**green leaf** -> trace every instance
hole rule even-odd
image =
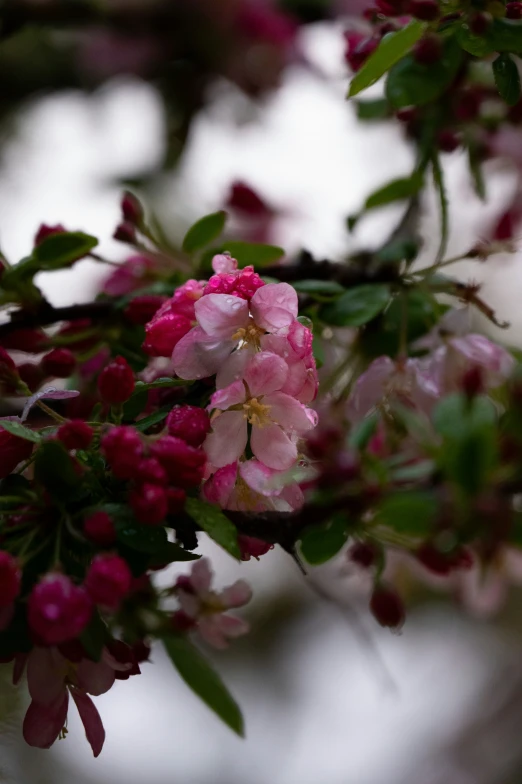
[[[38,269],[53,270],[69,266],[78,260],[85,257],[98,244],[98,240],[94,237],[80,232],[68,232],[51,235],[33,249],[32,259]]]
[[[455,440],[463,437],[471,430],[475,430],[494,425],[498,419],[495,407],[489,398],[480,396],[469,402],[462,393],[455,393],[446,397],[438,403],[434,410],[432,419],[436,431],[441,435],[449,439]]]
[[[21,423],[14,420],[8,420],[2,419],[0,422],[0,427],[15,436],[36,443],[40,443],[41,437],[39,433],[28,428],[21,424]]]
[[[55,441],[50,441],[41,445],[36,452],[35,467],[35,479],[44,486],[51,496],[58,502],[66,502],[76,500],[83,495],[82,486],[83,479],[76,473],[71,457],[60,443]]]
[[[435,467],[433,460],[421,460],[412,464],[402,466],[392,471],[392,478],[394,482],[413,482],[426,479],[433,474]]]
[[[199,220],[189,228],[182,242],[182,250],[187,253],[192,253],[203,248],[211,242],[222,233],[226,222],[227,215],[225,211],[221,211],[207,215]]]
[[[511,57],[507,54],[502,54],[494,60],[492,67],[496,86],[500,95],[506,102],[510,106],[515,105],[521,99],[521,84],[520,75],[517,66]],[[522,27],[520,33],[522,36]]]
[[[439,402],[433,413],[433,422],[436,429],[445,439],[442,449],[440,461],[447,475],[467,493],[473,495],[479,493],[487,484],[489,473],[495,464],[497,456],[497,434],[496,430],[497,418],[496,410],[492,402],[487,397],[478,397],[469,402],[464,395],[456,393]]]
[[[425,536],[430,530],[435,520],[437,512],[437,504],[435,494],[427,492],[405,492],[396,493],[385,498],[378,507],[373,522],[377,525],[384,525],[396,532],[410,536]]]
[[[407,239],[403,240],[392,240],[376,252],[376,259],[383,264],[398,264],[404,261],[410,263],[415,259],[419,252],[420,247],[419,242],[413,239]]]
[[[416,172],[408,178],[400,178],[390,182],[370,195],[366,200],[364,209],[369,210],[384,206],[399,200],[406,200],[417,194],[423,186],[423,177],[421,172]]]
[[[164,638],[165,648],[174,666],[182,678],[192,691],[201,698],[216,715],[235,732],[240,736],[244,737],[244,721],[239,707],[221,679],[195,646],[185,637],[170,635]]]
[[[280,247],[266,244],[244,242],[238,241],[231,241],[226,243],[226,249],[238,262],[240,268],[250,265],[260,268],[271,265],[286,255],[284,249]]]
[[[134,425],[135,429],[141,432],[145,432],[150,427],[166,419],[172,409],[172,405],[167,405],[161,408],[149,415],[135,422]]]
[[[350,432],[348,442],[351,449],[364,450],[370,440],[375,432],[379,419],[379,413],[372,413],[354,426]]]
[[[316,526],[305,529],[301,537],[300,544],[301,553],[308,563],[312,565],[319,565],[325,563],[333,557],[339,552],[346,542],[348,537],[348,525],[346,517],[343,513],[334,516],[330,522],[325,526]]]
[[[477,145],[470,143],[468,147],[468,159],[470,171],[475,192],[481,200],[485,201],[486,197],[486,187],[483,173],[482,164],[483,158]]]
[[[461,47],[468,53],[481,58],[489,54],[493,53],[494,50],[488,40],[483,36],[475,35],[470,29],[468,23],[463,23],[457,31],[457,40]]]
[[[437,152],[433,152],[432,159],[432,168],[433,178],[439,200],[440,218],[440,239],[436,259],[437,264],[441,262],[444,258],[447,246],[449,227],[449,216],[448,201],[445,184],[444,171],[441,165]]]
[[[325,323],[335,326],[349,326],[358,327],[368,322],[380,313],[390,301],[391,295],[390,287],[385,284],[364,284],[347,290],[336,302],[321,307],[320,316]]]
[[[382,120],[388,118],[390,114],[389,105],[386,99],[375,99],[377,100],[365,101],[360,101],[356,103],[357,116],[360,121],[371,121]]]
[[[161,564],[164,564],[176,562],[188,562],[190,561],[199,560],[201,556],[189,550],[185,549],[178,544],[169,541],[161,551],[159,555],[161,559]]]
[[[522,21],[505,19],[494,19],[486,32],[485,37],[488,43],[491,47],[489,51],[504,52],[508,52],[514,54],[522,55]]]
[[[408,106],[423,106],[437,99],[449,86],[457,74],[463,58],[462,51],[454,37],[450,37],[445,43],[443,55],[439,61],[428,66],[417,62],[412,56],[408,55],[391,69],[388,76],[386,86],[386,95],[392,106],[396,109]]]
[[[345,291],[344,287],[335,281],[325,280],[305,280],[296,281],[293,285],[294,289],[300,293],[323,294],[341,294]]]
[[[424,23],[414,20],[397,32],[385,35],[378,47],[372,54],[353,78],[350,87],[348,97],[353,97],[376,82],[395,64],[405,56],[422,36],[426,27]]]
[[[195,498],[188,498],[185,505],[185,510],[196,523],[203,530],[219,545],[235,558],[240,559],[241,555],[240,549],[237,540],[237,531],[235,527],[232,523],[218,507]]]
[[[129,547],[140,552],[151,554],[157,554],[161,553],[168,543],[166,529],[160,526],[141,525],[137,523],[130,523],[126,522],[124,526],[117,531],[118,540]]]

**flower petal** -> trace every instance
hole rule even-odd
[[[203,494],[206,500],[212,503],[218,504],[221,508],[226,508],[235,487],[238,465],[236,461],[217,470],[203,486]]]
[[[248,385],[251,397],[256,397],[260,395],[266,395],[281,389],[285,382],[288,374],[288,368],[286,362],[279,355],[269,352],[260,352],[253,357],[245,369],[244,380]]]
[[[250,441],[252,451],[256,458],[269,467],[278,470],[285,470],[291,467],[297,457],[297,450],[296,446],[277,424],[259,428],[253,426]]]
[[[55,703],[65,690],[65,682],[68,666],[64,657],[54,648],[35,647],[29,655],[27,665],[27,678],[30,697],[36,702],[42,705],[49,705]]]
[[[272,469],[255,459],[252,459],[239,464],[239,472],[242,478],[249,487],[257,493],[268,497],[278,495],[281,491],[281,486],[278,486],[275,480],[281,473]]]
[[[212,262],[212,268],[216,274],[229,273],[233,273],[237,270],[238,266],[237,260],[230,256],[225,254],[218,254],[213,257]]]
[[[253,348],[249,345],[233,352],[223,363],[218,370],[216,377],[216,385],[217,389],[221,389],[229,385],[234,382],[243,378],[245,369],[253,354]]]
[[[238,380],[233,382],[228,386],[222,389],[219,389],[211,396],[209,409],[216,409],[225,410],[231,407],[245,402],[246,396],[245,386],[241,380]]]
[[[74,700],[84,727],[87,739],[92,749],[94,757],[98,757],[104,745],[105,737],[105,731],[99,714],[91,698],[84,692],[76,688],[72,687],[71,694]]]
[[[190,580],[195,592],[199,595],[205,594],[210,590],[213,574],[207,558],[202,558],[193,564],[190,575]]]
[[[216,373],[222,364],[232,352],[236,345],[236,341],[217,339],[208,335],[199,327],[196,327],[189,332],[176,344],[172,356],[173,367],[176,373],[180,378],[190,380],[205,378]]]
[[[391,358],[387,356],[383,356],[374,360],[367,369],[359,378],[356,383],[348,402],[347,411],[348,417],[353,423],[362,420],[384,396],[385,386],[390,377],[395,372],[396,368],[395,364]]]
[[[236,461],[244,452],[247,442],[247,423],[241,411],[226,411],[215,418],[212,422],[213,430],[207,437],[203,445],[209,461],[215,468],[220,468]]]
[[[92,695],[97,696],[105,693],[113,686],[115,679],[115,673],[113,668],[104,661],[96,662],[87,659],[83,659],[79,664],[76,671],[78,686],[85,691]]]
[[[203,640],[213,647],[219,650],[225,649],[229,646],[227,640],[220,627],[220,625],[217,621],[217,615],[208,615],[201,618],[198,623],[198,632]]]
[[[24,673],[28,657],[28,654],[20,653],[15,656],[14,664],[13,669],[12,682],[15,687],[19,683]]]
[[[245,580],[241,579],[227,587],[221,592],[220,597],[224,603],[229,608],[237,608],[245,605],[252,599],[252,590],[249,584]]]
[[[317,422],[317,417],[316,413],[306,407],[298,401],[288,395],[281,392],[274,392],[273,394],[267,395],[263,398],[263,404],[270,407],[269,418],[279,424],[287,433],[302,433],[314,428]]]
[[[221,339],[230,339],[235,332],[247,324],[249,316],[249,310],[247,300],[227,294],[207,294],[197,301],[195,307],[196,318],[201,328],[210,336]]]
[[[248,623],[242,619],[231,615],[221,614],[216,618],[217,624],[222,634],[227,638],[234,638],[247,634],[250,628]]]
[[[268,284],[257,290],[251,300],[251,311],[257,325],[265,329],[269,332],[280,332],[288,329],[297,316],[298,310],[298,300],[296,290],[286,282],[276,284]]]
[[[64,688],[64,692],[56,702],[45,705],[37,703],[33,700],[30,704],[25,716],[23,724],[23,737],[28,744],[34,747],[47,749],[54,743],[65,724],[67,718],[68,704],[68,692]]]

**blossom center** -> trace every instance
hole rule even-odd
[[[255,397],[250,399],[243,404],[244,415],[248,420],[249,423],[256,427],[262,427],[268,425],[271,421],[269,416],[270,406],[262,403]]]
[[[247,326],[239,328],[233,335],[231,339],[240,341],[242,347],[252,346],[259,348],[260,337],[265,334],[265,330],[257,326],[251,317]]]

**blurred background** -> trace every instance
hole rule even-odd
[[[344,100],[349,74],[343,59],[345,19],[363,3],[297,2],[301,26],[247,15],[240,33],[230,31],[239,0],[116,1],[92,4],[78,0],[13,0],[1,8],[0,68],[3,74],[0,198],[0,248],[12,262],[29,253],[40,222],[84,230],[101,238],[101,254],[123,261],[129,253],[111,237],[118,220],[121,186],[133,183],[174,243],[199,216],[226,206],[234,182],[247,183],[264,201],[271,220],[254,224],[232,210],[236,236],[262,236],[285,247],[290,256],[304,247],[316,257],[342,260],[357,248],[376,248],[398,222],[401,206],[366,217],[353,236],[346,231],[345,217],[358,209],[368,193],[391,178],[408,175],[413,158],[398,122],[358,124],[353,107]],[[493,600],[472,602],[474,612],[459,609],[446,595],[417,585],[406,573],[404,583],[412,609],[400,636],[378,628],[365,609],[365,576],[350,570],[342,556],[304,578],[286,554],[277,551],[240,566],[207,544],[220,585],[242,576],[251,582],[256,597],[247,614],[254,630],[229,651],[215,656],[216,665],[245,710],[247,740],[238,740],[186,689],[159,648],[137,678],[119,684],[96,701],[108,732],[103,755],[94,761],[75,713],[71,711],[69,736],[45,753],[25,746],[19,727],[27,696],[9,687],[9,667],[3,668],[0,698],[0,781],[9,784],[120,784],[251,784],[515,784],[522,781],[522,621],[518,588],[495,616],[489,613],[503,589],[501,573],[494,584],[473,587]],[[458,255],[489,234],[518,188],[513,165],[498,158],[486,164],[490,197],[485,205],[474,195],[464,159],[457,152],[445,158],[453,219],[448,256]],[[495,256],[485,265],[462,263],[455,271],[484,283],[483,296],[513,327],[503,340],[522,346],[522,259],[516,254]],[[54,305],[92,299],[107,270],[88,260],[41,281]],[[431,193],[423,201],[422,228],[425,244],[419,263],[431,263],[437,239],[437,208]],[[90,7],[105,7],[113,22],[104,27]],[[154,21],[154,9],[165,6],[173,13]],[[164,20],[177,24],[178,41]],[[263,1],[246,5],[269,8]]]

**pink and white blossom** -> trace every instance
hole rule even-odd
[[[248,424],[251,424],[250,446],[255,457],[270,469],[283,470],[290,468],[297,458],[297,439],[316,425],[316,414],[294,398],[280,391],[287,380],[288,366],[281,357],[271,352],[264,351],[256,354],[250,359],[244,371],[243,381],[237,380],[224,389],[219,390],[212,396],[210,407],[214,412],[212,419],[212,430],[203,444],[210,463],[217,469],[239,460],[244,451],[248,440]]]
[[[206,500],[219,506],[224,509],[261,512],[268,511],[291,512],[301,508],[304,502],[303,492],[296,482],[288,482],[285,472],[272,470],[254,458],[247,461],[232,463],[216,470],[203,486],[203,494]]]
[[[252,594],[250,587],[244,580],[239,580],[220,592],[212,591],[211,586],[213,576],[207,559],[202,558],[193,565],[190,575],[179,578],[176,585],[176,593],[182,613],[195,624],[198,632],[203,640],[214,647],[220,649],[227,648],[229,640],[246,634],[249,629],[248,624],[240,618],[227,614],[227,610],[242,607],[250,601]]]

